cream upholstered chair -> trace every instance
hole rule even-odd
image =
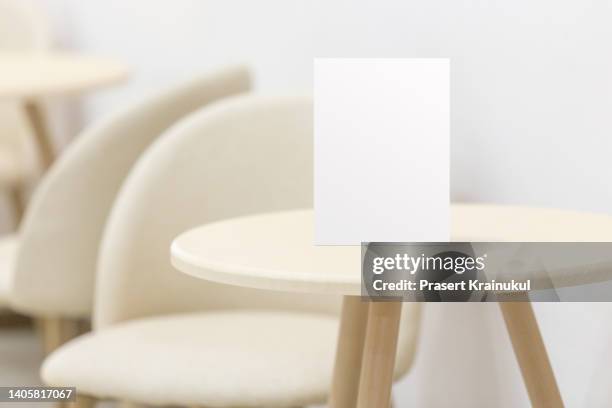
[[[2,100],[0,104],[0,191],[9,197],[17,220],[21,218],[23,207],[23,189],[26,183],[34,178],[38,170],[33,140],[30,136],[30,130],[21,103],[11,100]],[[35,51],[47,49],[50,45],[47,21],[32,1],[24,0],[0,0],[0,51]],[[0,238],[0,310],[8,306],[9,275],[1,272],[12,269],[13,256],[16,245],[15,237],[11,235]]]
[[[26,314],[43,318],[52,337],[46,349],[52,349],[73,331],[71,321],[87,318],[91,316],[94,275],[99,244],[108,213],[121,184],[133,164],[146,147],[167,128],[181,117],[214,100],[245,91],[249,88],[248,74],[241,68],[232,68],[189,80],[120,111],[86,130],[52,166],[35,192],[19,232],[18,244],[13,243],[12,252],[2,253],[5,257],[1,262],[8,266],[14,263],[14,272],[11,267],[0,272],[7,280],[12,280],[9,297],[11,307]]]
[[[43,380],[50,385],[61,386],[74,385],[82,394],[97,398],[111,398],[138,404],[220,407],[291,406],[324,402],[330,385],[336,344],[340,298],[242,288],[198,280],[179,273],[171,266],[169,250],[172,239],[185,230],[199,224],[251,213],[312,206],[312,107],[309,98],[239,96],[221,101],[179,122],[163,136],[141,157],[123,186],[111,213],[100,252],[94,315],[95,330],[66,344],[47,359],[42,368]],[[403,330],[398,351],[397,375],[405,373],[411,364],[419,318],[417,305],[407,305],[404,310]]]

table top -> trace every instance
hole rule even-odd
[[[128,75],[128,70],[122,63],[108,58],[88,56],[62,52],[0,52],[0,98],[15,98],[30,99],[54,96],[77,94],[96,88],[113,84],[126,79]]]
[[[276,290],[349,295],[360,295],[361,288],[360,246],[314,246],[314,212],[310,210],[295,210],[246,216],[207,224],[187,231],[174,240],[171,247],[172,263],[179,270],[190,275],[212,281],[240,286]],[[550,209],[477,204],[452,204],[451,209],[451,240],[460,242],[612,242],[612,216]],[[609,272],[595,278],[565,271],[557,277],[561,286],[565,286],[612,278]]]

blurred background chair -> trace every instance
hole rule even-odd
[[[339,297],[323,296],[242,288],[198,280],[178,272],[170,264],[169,248],[173,238],[189,227],[226,218],[259,212],[312,206],[312,107],[309,98],[239,96],[205,108],[175,125],[142,156],[124,184],[111,213],[100,251],[94,312],[95,330],[66,344],[47,359],[42,370],[43,380],[50,385],[72,385],[85,395],[99,399],[108,398],[139,404],[223,407],[299,406],[324,402],[330,387],[338,327]],[[406,373],[413,359],[419,316],[418,304],[406,304],[404,311],[396,374]],[[83,398],[82,405],[92,404],[94,400]]]
[[[34,139],[31,134],[32,130],[26,119],[23,104],[19,102],[0,100],[0,186],[9,199],[15,216],[16,223],[20,220],[24,207],[23,191],[26,185],[34,179],[39,170],[39,163]],[[44,16],[34,3],[28,0],[0,0],[0,51],[43,51],[49,49],[51,44],[49,26]],[[2,305],[2,290],[0,286],[0,305]]]
[[[12,308],[27,315],[42,319],[46,352],[50,351],[79,331],[79,322],[89,319],[91,313],[94,275],[99,244],[109,210],[119,188],[135,160],[153,140],[178,119],[212,101],[233,94],[247,91],[249,87],[248,75],[243,68],[232,68],[186,81],[119,111],[89,128],[71,145],[46,174],[36,190],[26,213],[18,235],[0,247],[0,275],[9,287],[8,299]]]

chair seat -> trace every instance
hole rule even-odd
[[[9,290],[10,292],[11,281],[14,271],[14,263],[16,256],[19,242],[16,235],[9,235],[0,239],[0,308],[4,308],[8,306]]]
[[[125,323],[82,336],[68,343],[49,356],[42,366],[42,376],[45,383],[56,386],[74,386],[85,395],[159,405],[192,405],[218,407],[253,406],[291,406],[318,403],[325,401],[331,381],[338,326],[337,318],[329,316],[299,313],[249,310],[245,311],[221,311],[143,319]]]

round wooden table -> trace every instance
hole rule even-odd
[[[31,125],[39,147],[42,164],[46,168],[53,162],[54,152],[45,123],[44,117],[37,103],[41,99],[57,96],[77,95],[98,88],[111,85],[126,79],[128,71],[124,65],[111,59],[78,55],[78,54],[54,52],[0,52],[0,99],[10,99],[24,102],[26,114]]]
[[[311,209],[253,215],[206,224],[186,232],[174,240],[171,250],[173,265],[183,272],[196,277],[225,284],[264,289],[344,295],[336,363],[329,405],[335,408],[377,408],[389,406],[394,360],[401,308],[400,302],[362,302],[361,297],[360,246],[314,246],[314,214]],[[491,241],[540,242],[612,242],[612,216],[557,210],[489,205],[459,204],[451,206],[452,240],[464,242]],[[533,406],[562,407],[560,395],[531,305],[526,302],[499,302]]]

